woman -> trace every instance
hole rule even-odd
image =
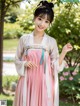
[[[71,51],[72,49],[72,47],[70,43],[66,44],[63,48],[61,53],[59,57],[59,55],[56,40],[45,33],[45,31],[49,26],[51,22],[52,22],[54,17],[54,13],[52,9],[53,5],[52,3],[48,3],[47,1],[41,1],[37,7],[34,13],[34,23],[35,27],[33,32],[32,33],[23,35],[20,39],[16,54],[15,59],[15,63],[17,71],[20,76],[19,82],[18,82],[16,90],[14,106],[59,106],[59,100],[58,81],[58,72],[64,69],[64,58],[67,52]]]

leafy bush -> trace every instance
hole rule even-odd
[[[50,36],[54,37],[57,41],[59,46],[59,50],[61,53],[62,48],[65,44],[70,42],[72,44],[73,48],[73,50],[66,55],[65,59],[67,64],[68,64],[68,68],[63,70],[65,71],[61,73],[60,74],[60,92],[61,96],[65,98],[66,97],[67,97],[74,101],[75,103],[76,99],[78,101],[80,101],[80,71],[79,73],[80,69],[79,69],[77,73],[74,71],[76,67],[80,65],[80,40],[79,42],[80,36],[80,25],[79,14],[80,8],[79,8],[80,6],[79,5],[75,6],[76,4],[75,5],[71,3],[66,3],[62,5],[59,6],[61,7],[56,7],[55,15],[54,20],[51,27],[47,30],[47,32]]]
[[[5,25],[4,29],[4,33],[3,37],[4,39],[8,39],[19,38],[23,33],[22,29],[20,27],[17,23],[13,24],[9,23],[5,23],[4,27]]]
[[[68,67],[70,68],[64,69],[64,71],[59,74],[60,82],[60,95],[64,97],[64,96],[69,97],[67,98],[73,101],[73,102],[80,101],[80,69],[77,69],[77,67],[74,71],[74,67],[70,67],[72,68]]]
[[[34,27],[33,18],[34,18],[33,13],[36,5],[33,4],[33,5],[25,7],[27,8],[25,11],[25,13],[19,16],[18,17],[18,22],[21,27],[24,31],[25,33],[29,33],[33,31]]]
[[[79,41],[80,37],[80,25],[79,14],[80,8],[78,7],[80,7],[78,4],[77,8],[74,4],[70,3],[64,3],[66,4],[59,6],[61,7],[56,7],[56,9],[60,9],[56,11],[55,18],[52,24],[52,25],[47,32],[48,34],[56,39],[59,46],[59,51],[61,52],[63,46],[68,43],[71,43],[73,47],[73,50],[66,55],[65,59],[67,63],[69,66],[69,67],[76,66],[80,63],[80,39]],[[74,65],[73,63],[74,60]]]
[[[3,88],[7,89],[7,90],[11,88],[11,84],[12,82],[16,82],[16,84],[18,80],[18,76],[3,76]]]

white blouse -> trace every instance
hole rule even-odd
[[[27,61],[22,61],[22,57],[25,53],[25,49],[26,50],[28,46],[33,47],[33,45],[35,49],[36,46],[40,48],[40,47],[43,48],[44,48],[49,52],[51,60],[52,67],[54,67],[54,64],[57,65],[57,70],[58,72],[62,71],[65,65],[64,66],[65,62],[63,60],[63,62],[59,67],[59,56],[57,44],[55,39],[51,37],[46,34],[45,33],[41,43],[40,44],[36,44],[34,43],[34,39],[33,32],[29,34],[26,34],[22,36],[21,37],[19,41],[19,42],[16,53],[15,57],[15,61],[16,69],[18,73],[20,76],[24,76],[24,65],[26,62]]]
[[[21,37],[19,41],[19,42],[16,53],[15,58],[15,63],[16,69],[18,73],[20,76],[24,76],[25,78],[24,83],[23,96],[24,94],[23,106],[26,106],[26,93],[24,92],[27,92],[26,81],[27,75],[25,74],[25,70],[24,63],[25,65],[26,61],[22,60],[23,55],[25,55],[26,50],[29,46],[30,47],[35,49],[36,47],[39,48],[43,48],[47,51],[50,56],[51,60],[51,65],[53,69],[53,73],[55,81],[54,101],[54,106],[59,106],[59,91],[58,76],[58,72],[62,71],[65,66],[65,62],[64,60],[60,66],[59,63],[59,56],[57,44],[55,39],[51,37],[46,34],[45,33],[41,43],[39,44],[35,44],[34,39],[34,37],[33,32],[29,34],[26,34],[22,36]],[[48,92],[50,87],[49,86],[48,80],[47,82]],[[48,72],[47,75],[48,77]]]

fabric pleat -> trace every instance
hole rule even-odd
[[[31,69],[27,67],[27,69],[28,70],[25,69],[25,73],[26,75],[26,71],[27,71],[27,80],[26,82],[27,86],[27,90],[26,97],[27,95],[26,102],[27,100],[26,105],[27,106],[55,106],[53,105],[54,103],[53,104],[54,90],[54,82],[51,70],[50,61],[50,60],[49,56],[47,61],[48,63],[49,70],[48,70],[50,75],[48,76],[50,76],[51,86],[51,96],[52,94],[51,98],[48,98],[47,91],[46,80],[46,76],[44,72],[44,60],[41,65],[40,63],[41,58],[43,51],[42,53],[42,49],[30,49],[29,51],[28,49],[28,53],[25,57],[24,55],[24,60],[29,61],[31,61],[37,65],[37,67],[35,67],[31,68]],[[23,77],[21,76],[17,85],[16,92],[16,100],[15,102],[16,106],[23,106],[23,99],[24,97],[23,92],[24,76]]]

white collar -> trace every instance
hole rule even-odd
[[[46,35],[47,37],[46,32],[44,35],[41,43],[40,44],[36,44],[34,43],[34,39],[33,36],[34,38],[33,31],[30,35],[29,45],[30,44],[31,45],[37,45],[46,46],[47,40],[47,38]]]

